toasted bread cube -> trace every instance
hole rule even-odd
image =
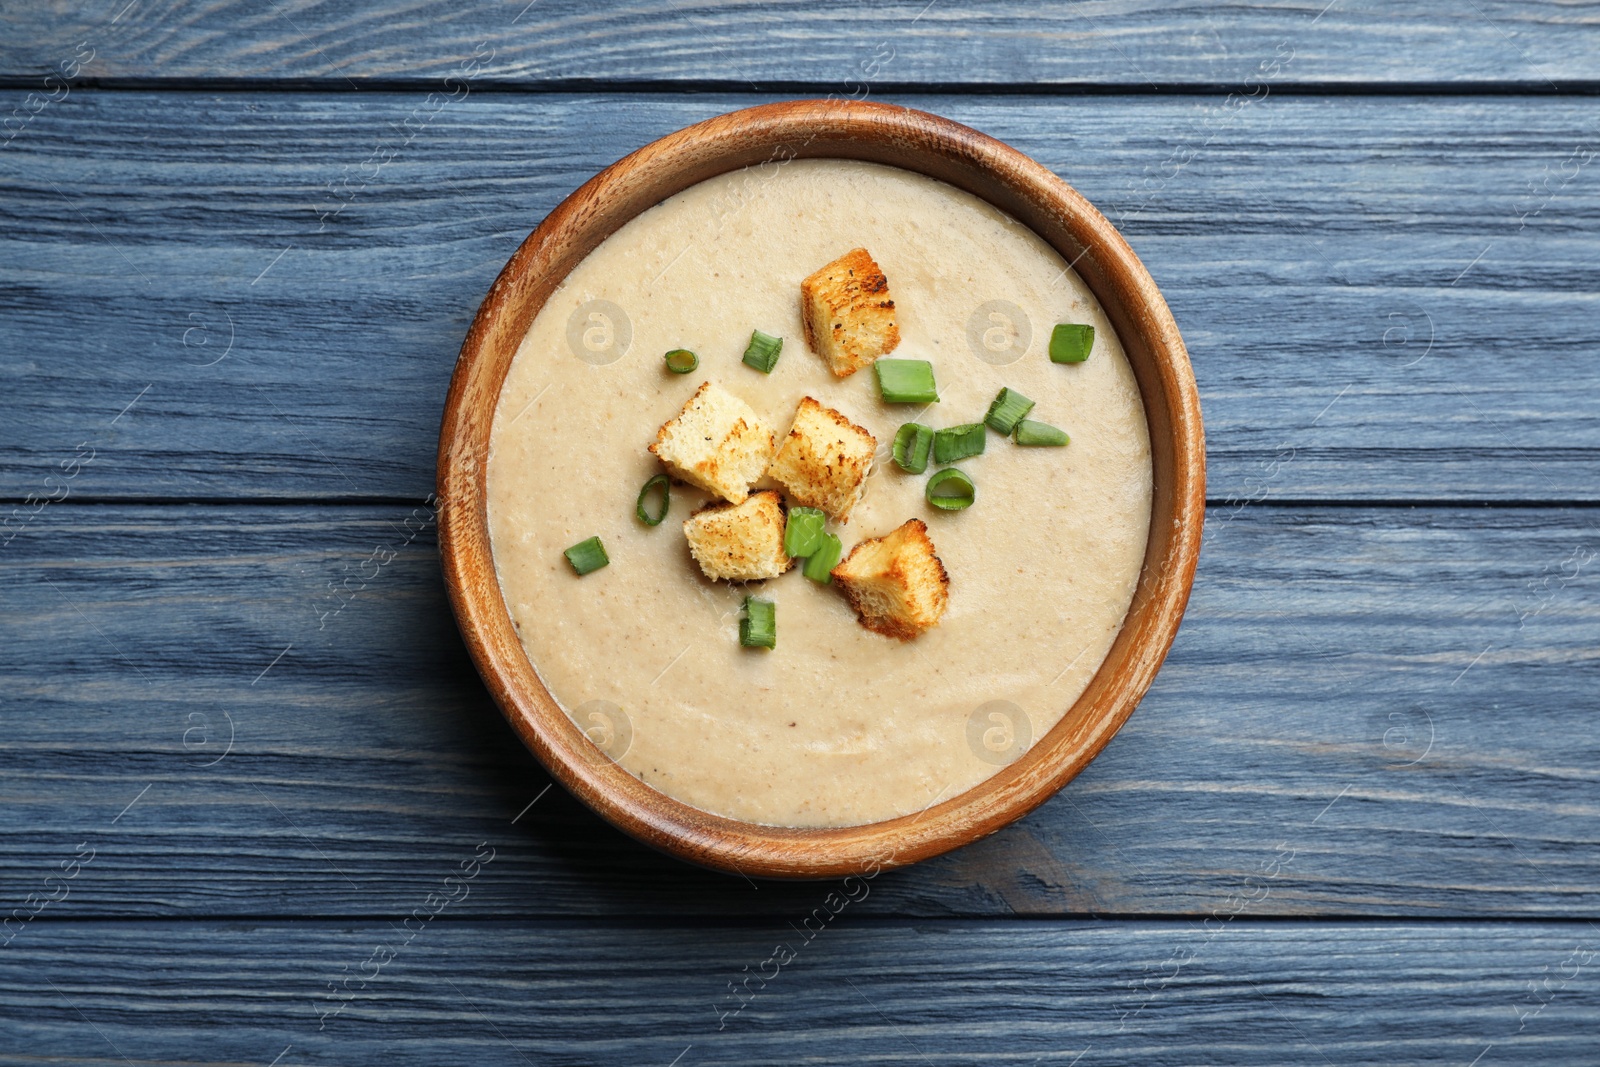
[[[855,248],[805,279],[801,285],[805,332],[809,346],[828,361],[835,376],[845,378],[894,350],[901,340],[895,318],[895,308],[884,273],[864,248]]]
[[[752,494],[738,504],[711,504],[695,512],[684,524],[684,532],[694,558],[708,578],[742,581],[758,580],[779,576],[793,564],[783,548],[786,515],[779,493],[768,490]]]
[[[912,519],[882,538],[859,542],[831,574],[857,613],[861,624],[871,631],[902,640],[911,640],[938,623],[948,604],[948,576],[921,519]]]
[[[663,425],[649,451],[658,457],[672,475],[736,504],[744,501],[751,485],[763,474],[776,448],[775,434],[745,402],[708,380],[688,400],[678,415]]]
[[[803,398],[790,429],[766,473],[784,487],[794,504],[821,509],[839,523],[847,523],[851,511],[861,498],[877,446],[876,437],[837,411],[824,406],[809,396]]]

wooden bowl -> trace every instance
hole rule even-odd
[[[867,875],[937,855],[988,835],[1031,811],[1073,778],[1104,747],[1151,685],[1179,626],[1197,565],[1204,509],[1204,441],[1196,384],[1177,326],[1151,278],[1117,230],[1083,197],[1038,163],[990,137],[931,114],[877,103],[815,100],[769,104],[712,118],[649,144],[600,172],[561,203],[517,250],[490,289],[463,344],[445,407],[437,468],[440,543],[447,589],[467,646],[494,699],[521,739],[560,783],[606,819],[642,842],[697,864],[752,876],[806,878]],[[781,828],[743,822],[698,810],[653,789],[598,752],[542,685],[517,638],[492,565],[486,502],[486,461],[497,398],[519,343],[550,293],[591,250],[639,213],[698,182],[738,168],[801,157],[862,159],[930,175],[982,198],[1027,224],[1077,268],[1113,323],[1142,392],[1153,458],[1153,512],[1143,571],[1123,628],[1097,674],[1069,712],[1020,758],[968,791],[915,815],[846,828]]]

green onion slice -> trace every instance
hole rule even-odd
[[[595,536],[565,549],[564,555],[578,576],[583,576],[608,565],[609,561],[606,551],[599,537]]]
[[[1066,432],[1054,426],[1033,420],[1023,419],[1018,422],[1014,430],[1014,438],[1017,445],[1032,446],[1066,446],[1070,441]]]
[[[986,443],[985,424],[973,423],[942,429],[935,433],[933,449],[935,462],[941,465],[981,454],[985,451]]]
[[[1088,359],[1094,340],[1094,329],[1093,325],[1073,324],[1056,324],[1052,332],[1049,345],[1049,357],[1053,363],[1081,363]]]
[[[664,474],[657,474],[649,479],[640,491],[636,501],[636,516],[642,522],[651,527],[659,525],[666,517],[670,504],[670,478]],[[660,489],[660,501],[659,508],[653,516],[647,508],[647,497],[656,489]]]
[[[976,498],[975,484],[965,473],[955,468],[949,468],[936,472],[929,480],[926,491],[926,498],[929,504],[943,510],[960,510],[972,505]]]
[[[806,578],[821,584],[831,584],[831,570],[837,565],[842,554],[842,543],[836,535],[823,532],[819,546],[805,561],[802,572]]]
[[[770,373],[777,363],[783,343],[781,338],[769,335],[759,330],[754,330],[743,357],[744,363],[764,373]]]
[[[1009,388],[1002,388],[990,406],[985,418],[985,424],[1003,435],[1009,435],[1017,423],[1023,419],[1035,406],[1034,402],[1025,396]]]
[[[807,507],[792,507],[788,512],[784,538],[784,552],[791,557],[808,557],[815,551],[822,540],[827,515],[819,509]]]
[[[744,602],[744,615],[740,620],[740,644],[745,647],[761,647],[772,649],[776,646],[775,602],[747,596]]]
[[[675,349],[666,353],[664,359],[667,369],[671,372],[677,374],[686,374],[695,370],[698,366],[698,357],[694,352],[684,349]]]
[[[882,398],[887,403],[928,403],[939,402],[932,365],[928,361],[903,359],[880,359],[873,363]]]
[[[934,434],[930,427],[916,423],[906,423],[899,428],[894,439],[892,455],[895,463],[908,473],[920,474],[925,471],[929,460]]]

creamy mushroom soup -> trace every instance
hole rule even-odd
[[[1034,232],[980,199],[923,175],[856,161],[814,160],[765,165],[702,182],[628,222],[578,265],[533,321],[503,385],[490,438],[488,512],[497,577],[521,641],[543,684],[608,758],[660,791],[703,810],[750,822],[795,827],[847,826],[913,813],[976,785],[1019,756],[1056,724],[1090,682],[1120,629],[1138,581],[1150,519],[1152,474],[1147,428],[1135,379],[1109,321],[1080,277]],[[920,517],[949,576],[948,607],[937,626],[906,642],[865,630],[837,588],[807,580],[799,566],[763,583],[710,582],[691,558],[682,523],[712,495],[674,483],[667,520],[652,528],[635,517],[635,496],[662,465],[645,449],[706,380],[742,399],[782,438],[804,396],[836,409],[877,437],[877,460],[847,525],[830,524],[845,548]],[[854,247],[868,248],[889,281],[902,338],[891,357],[932,361],[940,400],[927,406],[883,403],[871,367],[839,379],[804,340],[800,281]],[[909,475],[887,457],[897,428],[910,420],[938,428],[980,421],[1002,386],[1037,402],[1029,417],[1067,430],[1069,446],[1024,448],[990,430],[985,453],[958,463],[976,484],[977,502],[958,512],[931,508],[924,495],[930,474]],[[740,647],[740,606],[750,593],[775,603],[777,639],[773,650]],[[1093,353],[1081,364],[1053,364],[1046,353],[1055,323],[1094,325]],[[754,328],[784,339],[770,375],[740,362]],[[598,535],[610,564],[579,577],[562,550]],[[680,348],[699,355],[694,373],[669,373],[662,356]]]

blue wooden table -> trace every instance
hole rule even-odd
[[[644,3],[283,0],[99,0],[0,9],[0,472],[1,809],[0,1063],[753,1064],[1600,1063],[1600,1047],[1600,209],[1600,4],[1569,2],[1298,0],[1209,6],[1156,0]],[[510,251],[559,200],[604,164],[682,125],[760,100],[834,94],[905,102],[1010,141],[1066,178],[1118,223],[1167,295],[1191,350],[1207,416],[1212,504],[1190,614],[1156,686],[1119,737],[1073,785],[1027,819],[969,849],[880,878],[842,913],[807,924],[831,886],[750,882],[694,870],[640,848],[554,788],[497,716],[466,658],[441,590],[428,492],[443,392],[470,315]],[[775,975],[764,965],[780,941],[797,952]]]

